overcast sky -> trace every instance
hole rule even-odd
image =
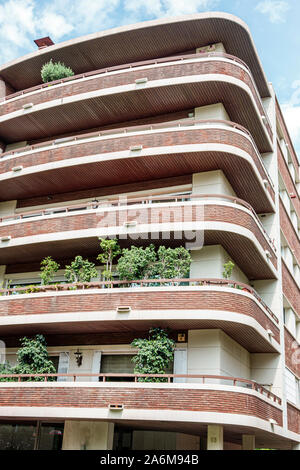
[[[247,22],[251,30],[268,79],[273,84],[282,107],[299,156],[300,152],[300,62],[299,58],[300,42],[300,0],[294,0],[51,0],[0,0],[0,63],[4,63],[12,59],[36,50],[33,40],[40,37],[50,35],[54,42],[60,42],[68,39],[121,25],[130,24],[146,20],[212,10],[228,12],[240,17]]]

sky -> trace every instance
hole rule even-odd
[[[32,40],[49,35],[57,43],[83,35],[115,27],[153,19],[207,11],[222,11],[231,13],[243,19],[250,28],[268,80],[273,84],[280,103],[299,157],[300,157],[300,62],[299,58],[300,42],[300,0],[294,0],[50,0],[0,0],[0,65],[37,49]]]

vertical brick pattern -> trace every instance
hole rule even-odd
[[[300,346],[286,328],[285,329],[284,333],[285,337],[285,361],[288,368],[293,372],[300,378]]]
[[[292,306],[294,310],[300,319],[300,291],[295,281],[291,275],[283,259],[282,260],[282,279],[283,291],[284,295],[288,300]]]
[[[293,404],[288,403],[287,406],[288,427],[289,430],[296,433],[300,434],[300,410],[292,405]]]

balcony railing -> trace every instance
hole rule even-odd
[[[122,134],[126,135],[130,133],[138,132],[153,131],[161,129],[168,129],[174,127],[191,127],[199,125],[208,125],[212,124],[219,125],[224,125],[230,128],[237,129],[246,134],[251,140],[252,145],[255,149],[258,158],[267,175],[270,184],[274,189],[274,184],[267,170],[256,143],[251,133],[243,126],[237,123],[231,121],[214,119],[207,120],[193,119],[182,119],[182,120],[162,122],[162,123],[140,125],[125,127],[110,129],[88,133],[81,134],[60,138],[22,147],[11,151],[4,152],[0,155],[0,159],[5,158],[22,156],[21,155],[26,152],[31,152],[37,150],[41,150],[47,147],[54,147],[61,144],[67,144],[72,142],[76,142],[80,143],[85,140],[99,137],[103,137]]]
[[[212,57],[223,57],[235,62],[245,67],[255,83],[250,69],[246,63],[237,57],[223,52],[212,52],[206,53],[198,53],[153,59],[126,64],[123,64],[100,69],[80,74],[75,75],[50,82],[40,84],[33,87],[10,94],[2,98],[0,101],[4,102],[17,97],[22,96],[31,92],[49,88],[50,84],[52,86],[63,84],[68,82],[106,73],[110,72],[126,70],[149,65],[153,65],[171,62],[182,61],[190,59]]]
[[[162,287],[182,286],[201,287],[211,286],[226,287],[244,291],[250,293],[262,306],[278,325],[279,321],[277,317],[253,288],[248,285],[243,283],[225,279],[193,279],[185,278],[183,279],[150,279],[127,281],[127,280],[92,282],[87,283],[55,284],[46,286],[42,285],[19,287],[14,288],[0,289],[0,296],[8,296],[56,291],[68,291],[84,289],[99,289],[122,288],[128,288],[151,287],[157,288]]]
[[[190,194],[186,195],[170,196],[166,195],[140,198],[116,199],[95,201],[88,203],[72,205],[25,212],[3,217],[0,218],[0,224],[2,223],[14,221],[22,221],[26,222],[29,219],[36,217],[50,217],[57,214],[72,214],[77,211],[107,209],[105,208],[115,207],[119,208],[136,204],[141,204],[170,203],[180,203],[188,201],[209,199],[207,200],[227,201],[242,206],[249,210],[255,219],[260,229],[276,254],[276,250],[275,241],[270,237],[264,228],[261,221],[250,204],[243,200],[233,196],[210,194]]]
[[[89,373],[68,373],[64,374],[4,374],[0,375],[0,384],[6,378],[8,382],[11,381],[20,383],[26,379],[26,381],[42,381],[50,383],[47,379],[72,379],[74,383],[79,378],[97,378],[103,382],[108,382],[107,379],[120,379],[123,383],[126,378],[129,382],[144,383],[146,382],[138,379],[161,379],[168,383],[174,383],[174,379],[198,379],[203,384],[211,384],[216,383],[213,381],[222,382],[231,382],[227,385],[247,388],[258,392],[277,403],[281,406],[281,399],[263,386],[254,381],[234,377],[210,375],[188,374],[137,374],[115,373],[102,373],[97,374]],[[186,381],[185,383],[190,383]]]
[[[105,68],[69,77],[48,83],[41,84],[3,97],[0,101],[0,105],[3,104],[12,99],[25,96],[30,93],[37,91],[50,89],[48,87],[53,87],[72,82],[113,72],[121,71],[125,70],[130,71],[138,67],[142,67],[167,63],[182,62],[193,59],[218,58],[224,58],[241,66],[246,70],[250,77],[253,85],[255,102],[259,109],[259,111],[264,120],[267,131],[271,138],[272,132],[272,128],[268,117],[264,109],[256,83],[248,66],[240,59],[227,53],[217,52],[211,52],[209,53],[201,53],[185,55],[174,56],[149,60],[145,61],[126,64]]]

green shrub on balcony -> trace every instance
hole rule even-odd
[[[53,281],[53,277],[54,275],[58,270],[60,266],[58,263],[53,260],[51,256],[48,256],[41,261],[41,271],[40,276],[42,283],[42,285],[48,285]]]
[[[73,76],[74,74],[73,70],[69,67],[65,66],[65,64],[60,62],[53,62],[52,59],[50,61],[44,64],[41,70],[41,74],[42,80],[45,83],[51,82],[53,81],[62,79],[68,77]]]
[[[87,259],[85,259],[81,256],[76,256],[74,260],[71,264],[66,266],[65,275],[66,279],[71,283],[79,283],[90,282],[93,278],[97,278],[98,274],[94,264]]]
[[[21,346],[17,353],[17,363],[14,367],[7,364],[0,366],[0,374],[55,374],[56,370],[52,362],[49,358],[45,339],[43,335],[37,335],[33,338],[29,338],[25,337],[20,340]],[[22,380],[36,381],[44,381],[44,377],[33,377]],[[13,381],[17,379],[10,379],[0,378],[0,381]],[[47,380],[54,380],[56,379],[51,377]]]
[[[138,350],[138,351],[132,360],[135,364],[134,373],[139,374],[164,374],[172,362],[174,358],[175,341],[169,338],[168,331],[160,328],[151,328],[149,331],[149,335],[148,339],[143,339],[139,338],[134,340],[130,345]],[[166,382],[168,378],[152,378],[138,378],[139,382]]]
[[[183,247],[174,248],[167,248],[164,246],[160,246],[157,252],[152,244],[146,248],[133,246],[129,249],[125,249],[122,251],[122,255],[119,259],[117,267],[117,271],[121,280],[126,280],[130,281],[148,279],[181,279],[189,275],[191,260],[191,256],[188,250]]]

